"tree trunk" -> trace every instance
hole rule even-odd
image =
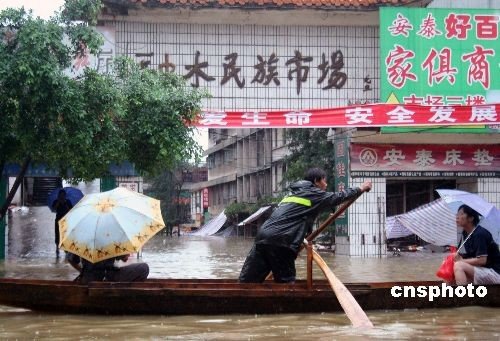
[[[6,163],[6,162],[3,158],[0,162],[0,179],[3,175],[4,169],[4,167]]]
[[[0,220],[4,218],[7,212],[8,208],[11,203],[18,188],[24,178],[26,172],[31,160],[31,157],[27,157],[24,162],[18,175],[17,176],[12,188],[9,192],[9,193],[0,211]]]

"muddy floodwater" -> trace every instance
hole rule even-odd
[[[344,313],[278,315],[170,316],[108,316],[49,314],[8,307],[0,305],[0,339],[48,339],[53,340],[96,339],[137,340],[141,339],[158,340],[285,340],[328,340],[377,339],[412,340],[417,339],[450,340],[500,340],[500,309],[494,308],[472,307],[448,309],[417,310],[410,307],[403,311],[371,311],[366,313],[376,327],[371,330],[359,330],[352,327]],[[246,255],[252,244],[252,239],[209,237],[172,237],[159,233],[145,245],[140,260],[147,262],[151,268],[150,278],[237,278]],[[8,243],[6,261],[0,261],[0,277],[54,279],[73,279],[77,274],[61,257],[56,259],[53,226],[54,215],[45,208],[32,208],[27,212],[14,212],[11,218],[7,237]],[[322,256],[342,282],[436,280],[434,273],[445,255],[439,253],[415,252],[381,258],[350,258],[322,252]],[[305,257],[301,256],[297,262],[297,276],[305,279]],[[314,269],[314,278],[324,278],[319,269]]]

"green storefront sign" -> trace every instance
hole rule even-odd
[[[380,13],[380,51],[381,73],[381,101],[386,102],[410,103],[437,106],[450,105],[472,105],[500,102],[500,41],[499,32],[500,12],[492,10],[468,9],[449,9],[381,8]]]
[[[335,157],[335,190],[340,191],[346,189],[349,185],[349,139],[346,135],[335,139],[334,147]],[[348,216],[346,210],[340,217],[335,220],[335,236],[348,236]]]

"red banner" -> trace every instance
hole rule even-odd
[[[327,109],[268,111],[249,111],[245,112],[225,111],[202,111],[201,116],[195,124],[197,127],[216,128],[308,128],[331,127],[362,127],[385,126],[447,126],[470,125],[500,125],[500,104],[464,106],[426,106],[406,104],[367,104]]]
[[[350,165],[352,171],[423,171],[430,172],[434,171],[443,172],[453,172],[454,176],[459,176],[459,172],[465,171],[482,172],[492,172],[492,174],[496,174],[500,168],[500,145],[442,145],[380,144],[351,144]]]

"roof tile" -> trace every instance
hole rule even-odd
[[[415,5],[427,5],[431,0],[341,0],[120,0],[108,0],[113,3],[119,2],[133,4],[145,4],[158,7],[165,6],[188,6],[192,5],[212,7],[216,6],[225,7],[240,7],[244,6],[259,7],[279,7],[286,6],[288,7],[293,6],[302,7],[306,6],[319,8],[360,9],[376,8],[380,6],[398,6],[412,3]],[[106,0],[102,1],[106,4]]]

